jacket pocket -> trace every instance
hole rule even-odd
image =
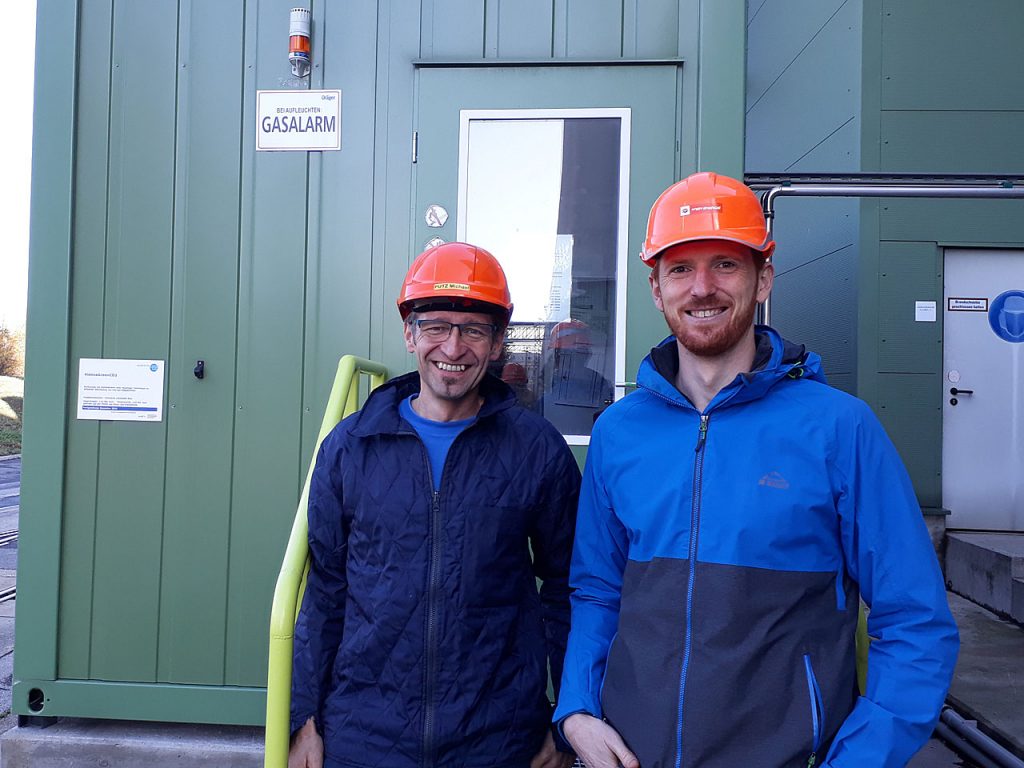
[[[824,736],[825,730],[825,711],[821,691],[815,676],[809,654],[804,654],[803,658],[807,682],[812,736],[811,742],[812,747],[807,764],[808,768],[812,768],[816,764]]]

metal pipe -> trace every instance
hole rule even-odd
[[[1001,768],[997,763],[986,757],[983,753],[946,725],[940,721],[936,726],[935,733],[953,750],[962,756],[968,759],[979,768]]]
[[[981,731],[971,722],[963,718],[947,705],[940,714],[940,723],[945,725],[958,736],[973,745],[1001,768],[1024,768],[1024,762]]]
[[[773,234],[775,200],[781,196],[846,197],[872,197],[925,198],[1024,199],[1024,186],[1016,186],[1010,181],[991,182],[976,184],[964,184],[958,179],[951,179],[945,184],[940,177],[935,177],[935,181],[924,183],[890,183],[880,182],[864,183],[858,180],[846,182],[810,183],[799,182],[775,184],[763,191],[761,197],[768,228],[768,238]],[[771,324],[771,295],[762,306],[762,323]]]

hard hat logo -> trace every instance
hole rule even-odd
[[[454,311],[487,312],[499,317],[503,325],[508,322],[512,312],[512,304],[505,275],[497,259],[485,249],[465,243],[453,242],[428,248],[413,261],[405,278],[397,302],[403,321],[415,309],[422,312],[425,306],[440,308],[439,301],[447,308]]]
[[[716,212],[722,210],[722,205],[716,205],[694,206],[686,205],[680,207],[680,215],[681,217],[690,215],[692,213],[712,211]]]
[[[754,192],[741,182],[719,174],[702,172],[690,176],[666,189],[652,207],[648,221],[647,234],[641,250],[641,259],[652,268],[661,254],[672,246],[697,240],[722,240],[738,243],[760,253],[766,260],[770,258],[775,244],[769,239],[766,221],[760,202]]]

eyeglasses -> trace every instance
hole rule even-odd
[[[443,341],[449,338],[453,328],[458,328],[462,339],[468,342],[480,342],[492,340],[498,329],[498,325],[483,323],[453,323],[441,320],[429,319],[419,319],[413,321],[420,334],[431,341]]]

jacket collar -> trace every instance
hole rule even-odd
[[[392,378],[372,392],[361,409],[356,413],[354,423],[350,431],[353,436],[362,437],[380,434],[394,434],[414,431],[400,415],[399,406],[402,400],[420,391],[420,379],[417,371]],[[488,372],[481,381],[480,392],[485,400],[476,418],[483,419],[509,408],[516,402],[514,393],[508,385]]]
[[[755,357],[751,372],[740,374],[717,394],[708,407],[709,411],[728,402],[737,403],[760,398],[778,382],[784,378],[801,378],[806,377],[825,382],[820,357],[815,353],[806,351],[804,346],[785,341],[772,327],[757,325],[755,329]],[[679,392],[674,383],[679,366],[679,361],[675,337],[669,336],[653,349],[641,364],[637,379],[638,386],[686,407],[693,408],[689,400]]]

